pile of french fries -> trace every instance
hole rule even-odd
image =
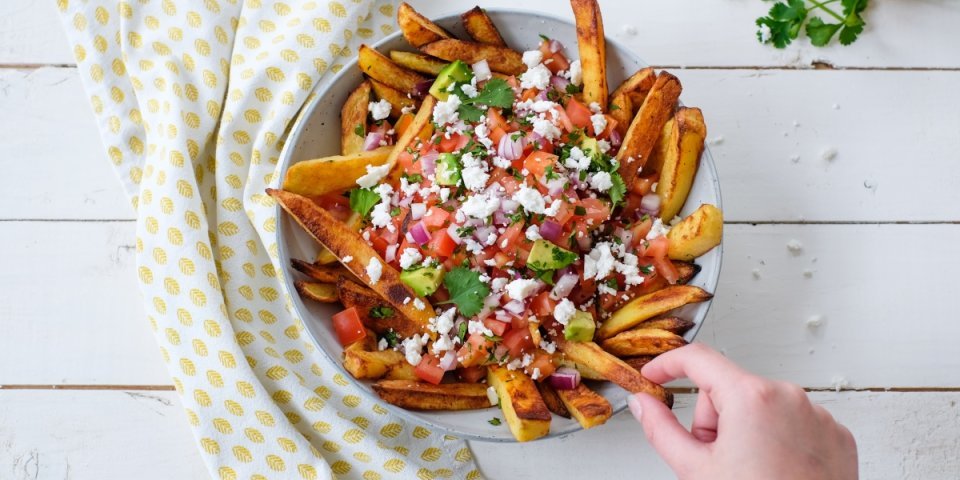
[[[508,47],[490,17],[479,6],[461,15],[470,39],[458,39],[404,3],[398,8],[398,23],[407,42],[420,52],[392,51],[385,55],[367,46],[360,47],[358,63],[366,78],[351,94],[342,108],[341,155],[300,162],[289,168],[281,190],[267,191],[320,244],[322,249],[315,261],[292,260],[292,267],[302,275],[295,285],[302,298],[358,308],[368,336],[344,348],[343,365],[356,379],[375,381],[371,386],[383,400],[400,407],[417,410],[461,410],[491,408],[487,387],[495,388],[503,416],[518,442],[536,439],[549,433],[551,413],[574,419],[587,429],[604,423],[613,412],[610,403],[583,382],[573,390],[558,390],[517,370],[494,364],[487,366],[486,383],[443,383],[436,385],[420,382],[400,351],[377,349],[377,336],[392,332],[403,337],[430,333],[426,323],[436,314],[431,306],[419,311],[403,300],[417,295],[399,279],[399,273],[384,261],[359,235],[360,221],[355,216],[344,222],[335,218],[311,198],[354,188],[368,166],[395,165],[399,154],[418,137],[426,139],[434,133],[429,119],[436,100],[422,89],[449,61],[460,60],[471,63],[485,58],[496,76],[518,75],[526,69],[519,52]],[[595,0],[571,0],[576,22],[579,54],[583,72],[582,102],[596,102],[617,119],[624,140],[617,156],[626,185],[631,185],[638,170],[658,172],[662,220],[669,223],[683,207],[696,174],[707,131],[699,108],[677,108],[682,85],[673,74],[641,69],[608,94],[604,34],[599,8]],[[695,325],[670,313],[681,306],[709,300],[712,294],[686,283],[700,270],[692,261],[721,242],[723,214],[711,205],[703,205],[669,230],[669,255],[682,276],[674,286],[656,278],[630,293],[629,300],[616,299],[614,313],[600,325],[592,342],[573,342],[556,336],[556,363],[577,369],[585,380],[612,382],[631,392],[646,392],[672,405],[671,392],[641,376],[639,368],[656,356],[687,344],[682,335]],[[381,98],[391,103],[391,119],[406,111],[418,111],[411,124],[394,144],[365,151],[356,126],[369,126],[368,102]],[[371,282],[364,268],[372,258],[384,265],[379,281]],[[384,317],[369,312],[388,306],[393,313]]]

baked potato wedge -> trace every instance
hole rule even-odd
[[[711,204],[702,204],[698,209],[671,228],[667,235],[669,241],[668,256],[672,259],[689,261],[704,254],[719,244],[722,240],[723,224],[723,216],[721,210]]]
[[[289,214],[316,240],[328,248],[356,277],[361,279],[398,311],[420,326],[423,332],[429,334],[426,328],[429,319],[437,315],[428,301],[422,311],[414,307],[413,302],[404,302],[408,298],[417,298],[416,294],[399,279],[399,273],[382,259],[361,237],[359,233],[353,230],[305,197],[281,190],[267,189],[267,193],[277,200],[283,209]],[[373,282],[365,270],[371,262],[378,262],[381,266],[381,274],[379,279]],[[344,262],[344,257],[351,257],[349,262]]]
[[[633,103],[628,94],[624,92],[612,94],[609,103],[609,115],[613,117],[617,122],[616,129],[621,136],[625,134],[633,117]]]
[[[657,192],[661,202],[660,216],[663,222],[670,222],[682,208],[691,189],[704,148],[704,144],[707,133],[701,109],[682,107],[676,112],[665,150],[656,168],[660,175]]]
[[[583,85],[582,90],[584,103],[589,104],[595,102],[606,112],[608,103],[608,94],[606,64],[606,49],[604,31],[600,8],[596,0],[571,0],[571,6],[573,11],[576,27],[579,54],[582,70]]]
[[[583,364],[577,363],[564,356],[562,356],[557,360],[558,366],[572,368],[578,371],[582,378],[592,380],[606,380],[606,378],[598,372]]]
[[[524,72],[526,68],[522,61],[522,54],[510,48],[452,39],[444,39],[422,46],[421,50],[427,54],[448,61],[460,60],[472,64],[485,59],[492,71],[510,75],[518,75]]]
[[[395,50],[390,52],[390,59],[402,67],[434,77],[437,76],[448,63],[423,54]]]
[[[348,155],[337,155],[298,162],[290,166],[286,173],[282,187],[286,191],[294,194],[313,197],[347,190],[356,186],[356,180],[367,173],[367,166],[380,166],[387,163],[393,147],[388,146],[369,151],[363,151]]]
[[[610,96],[613,97],[623,94],[627,96],[632,102],[635,109],[640,107],[647,94],[653,86],[657,77],[656,73],[652,67],[645,67],[632,75],[618,86]],[[631,116],[636,112],[631,112]]]
[[[649,319],[688,304],[702,302],[712,298],[711,294],[698,287],[683,285],[673,285],[646,295],[638,297],[624,305],[603,322],[596,333],[596,339],[603,340],[634,327]]]
[[[494,23],[482,8],[476,6],[460,16],[464,27],[468,35],[476,42],[503,47],[507,46]]]
[[[657,356],[649,355],[640,356],[627,358],[623,358],[624,362],[639,372],[642,370],[643,366],[653,360]]]
[[[639,324],[637,328],[656,329],[667,331],[681,336],[695,326],[694,322],[676,317],[665,317],[652,319]]]
[[[612,406],[605,398],[592,390],[581,382],[575,389],[569,390],[557,390],[556,392],[565,407],[584,429],[588,429],[603,424],[609,419],[612,414]]]
[[[603,312],[613,312],[617,310],[625,304],[637,297],[651,293],[665,288],[670,285],[663,276],[658,274],[655,272],[641,284],[629,286],[624,293],[615,294],[601,294],[599,304]],[[687,283],[698,274],[701,269],[699,265],[688,262],[672,261],[679,274],[677,284],[683,285]]]
[[[565,418],[571,418],[571,415],[562,401],[556,390],[547,382],[535,382],[538,390],[548,410],[553,413]]]
[[[334,266],[320,265],[303,261],[298,259],[291,259],[291,264],[294,269],[319,282],[336,284],[341,276],[345,276],[356,279],[350,271],[339,265]]]
[[[510,370],[502,366],[489,366],[487,376],[488,384],[496,390],[499,398],[502,411],[509,428],[517,441],[522,442],[533,440],[546,435],[549,431],[551,415],[533,380],[522,371]]]
[[[402,2],[399,6],[397,12],[397,22],[405,39],[413,46],[418,48],[441,39],[449,38],[453,38],[451,34],[422,15],[418,12],[406,2]]]
[[[371,86],[368,81],[364,81],[350,94],[341,109],[341,154],[350,155],[362,152],[367,128],[368,107],[370,98]]]
[[[648,328],[635,328],[620,333],[601,342],[600,346],[610,353],[620,357],[629,357],[643,355],[657,355],[686,345],[688,343],[682,337],[674,333],[663,330]]]
[[[356,379],[379,379],[383,378],[397,380],[417,380],[413,366],[409,364],[401,353],[393,350],[387,350],[379,351],[357,347],[353,344],[344,349],[342,365]]]
[[[300,280],[296,280],[294,283],[296,289],[301,296],[322,303],[334,303],[338,301],[336,286],[330,283],[310,282]]]
[[[385,100],[391,104],[391,111],[390,116],[397,119],[402,113],[403,108],[408,107],[419,107],[420,103],[419,99],[409,97],[404,93],[376,80],[371,79],[369,81],[375,95],[378,99]]]
[[[374,49],[366,45],[361,45],[358,54],[358,63],[362,72],[371,78],[385,84],[406,94],[418,96],[418,85],[429,80],[425,77],[398,65],[391,60]]]
[[[663,126],[674,113],[682,88],[678,78],[667,72],[661,72],[657,77],[656,81],[649,91],[627,130],[620,149],[617,154],[617,159],[620,163],[619,171],[626,185],[631,185],[637,174],[639,169],[645,166],[661,133]]]
[[[647,393],[661,400],[667,405],[672,407],[673,401],[673,395],[661,386],[650,381],[620,359],[607,352],[594,342],[570,342],[557,335],[554,339],[560,351],[569,359],[578,364],[582,364],[597,372],[605,378],[632,393],[642,392]]]
[[[487,387],[482,384],[461,383],[433,384],[408,380],[382,380],[373,384],[372,388],[384,401],[403,408],[414,410],[470,410],[490,408],[490,403],[486,393]]]
[[[364,325],[378,334],[384,334],[392,330],[402,337],[405,338],[421,332],[421,326],[410,319],[400,311],[394,308],[374,291],[365,286],[350,280],[343,276],[338,279],[336,286],[338,295],[345,308],[355,307]]]
[[[644,168],[651,171],[659,172],[662,167],[664,160],[668,154],[668,149],[670,145],[670,137],[674,127],[675,121],[675,117],[671,117],[664,125],[652,151],[650,156],[647,161]]]

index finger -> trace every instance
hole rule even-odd
[[[656,383],[663,384],[677,379],[688,378],[700,389],[708,394],[723,385],[735,385],[749,374],[719,353],[700,343],[694,343],[657,356],[642,368],[642,375]]]

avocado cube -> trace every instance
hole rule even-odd
[[[405,270],[400,273],[400,280],[412,289],[418,295],[422,297],[434,293],[442,282],[445,271],[440,265],[432,267],[422,267],[410,270]]]
[[[596,325],[592,315],[583,311],[577,311],[568,321],[564,329],[564,336],[566,340],[580,342],[592,341],[595,333]]]
[[[449,153],[441,153],[437,160],[435,175],[436,183],[440,185],[451,186],[456,186],[460,183],[461,177],[461,167],[456,155]]]
[[[449,97],[448,87],[452,84],[470,82],[474,75],[469,65],[460,60],[456,60],[443,68],[439,73],[435,81],[429,90],[430,94],[440,100],[445,100]]]
[[[526,263],[529,268],[539,271],[555,270],[563,268],[574,262],[577,258],[577,254],[568,250],[562,248],[544,239],[540,239],[535,241],[533,246],[530,251]]]

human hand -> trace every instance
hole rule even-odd
[[[641,425],[650,443],[681,480],[712,479],[846,480],[859,478],[856,444],[852,434],[835,420],[827,410],[811,403],[803,389],[793,384],[765,379],[748,373],[717,352],[701,344],[692,344],[661,355],[643,367],[642,374],[658,384],[681,378],[689,378],[699,389],[691,431],[687,431],[665,405],[653,397],[642,393],[627,398],[630,410]]]

